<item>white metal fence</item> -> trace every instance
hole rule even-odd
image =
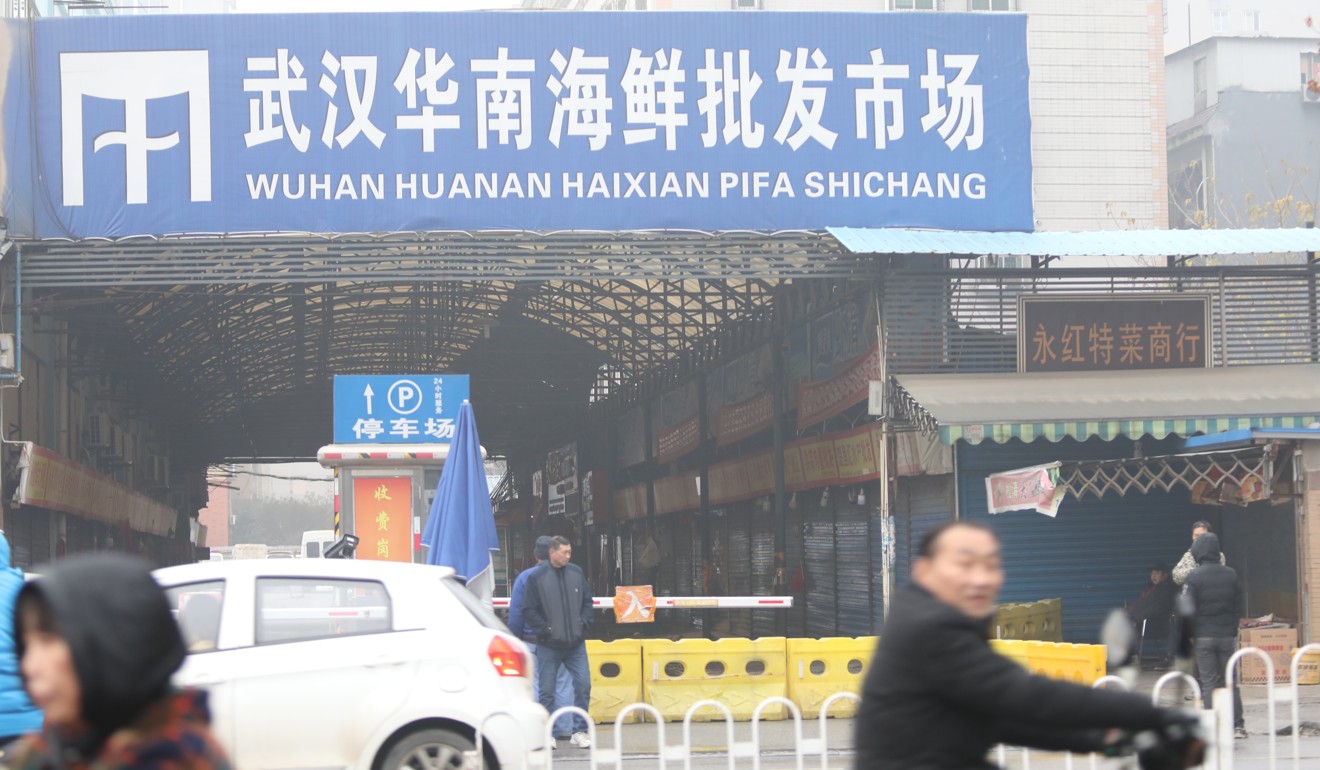
[[[571,706],[556,710],[545,723],[544,743],[549,746],[555,721],[564,714],[576,714],[585,720],[592,746],[586,753],[573,755],[574,765],[585,761],[591,769],[652,766],[664,770],[680,767],[691,770],[694,754],[721,757],[706,746],[696,747],[693,742],[692,726],[697,716],[713,710],[724,725],[723,757],[729,770],[745,766],[760,770],[767,749],[762,743],[762,715],[768,707],[785,707],[794,740],[786,753],[796,770],[852,768],[851,750],[830,749],[830,735],[848,727],[830,716],[832,707],[846,701],[861,702],[856,692],[839,692],[825,701],[816,719],[804,719],[798,706],[784,697],[767,698],[758,705],[750,722],[750,740],[738,740],[732,712],[726,704],[713,700],[702,700],[689,707],[682,722],[666,723],[659,710],[647,703],[634,703],[621,709],[613,725],[613,744],[603,748],[598,742],[600,730],[587,712]],[[1229,659],[1225,682],[1235,681],[1241,659],[1250,656],[1260,659],[1266,672],[1266,718],[1263,725],[1253,719],[1252,732],[1255,738],[1267,741],[1267,769],[1278,770],[1281,760],[1286,770],[1303,770],[1301,699],[1299,670],[1303,657],[1309,653],[1320,654],[1320,644],[1308,644],[1298,650],[1291,660],[1288,684],[1276,684],[1273,659],[1259,648],[1243,648]],[[1210,739],[1204,767],[1210,770],[1236,770],[1235,750],[1232,688],[1216,690],[1212,698],[1213,710],[1201,712],[1203,730]],[[1182,684],[1193,697],[1196,710],[1201,708],[1201,689],[1196,679],[1179,672],[1168,672],[1155,683],[1150,697],[1159,705],[1169,685]],[[654,724],[654,741],[632,747],[626,746],[624,719],[637,712]],[[1032,750],[1001,746],[994,751],[999,765],[1032,770]],[[526,768],[551,770],[555,763],[555,750],[523,751]],[[477,729],[476,750],[467,753],[468,768],[482,768],[482,733],[491,721],[505,716],[495,712]],[[1094,755],[1078,758],[1067,754],[1062,759],[1064,770],[1073,770],[1079,758],[1088,768],[1098,768],[1101,759]],[[1092,687],[1129,688],[1125,679],[1110,675],[1097,680]],[[1291,726],[1290,747],[1280,756],[1278,731],[1285,725]],[[1289,704],[1288,722],[1279,724],[1277,704]],[[814,720],[816,726],[808,731],[807,725]],[[675,732],[679,742],[670,742]],[[1320,764],[1310,757],[1315,768]]]

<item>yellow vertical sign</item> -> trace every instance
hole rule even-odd
[[[354,479],[354,519],[356,533],[360,540],[356,553],[357,559],[404,562],[413,562],[412,503],[412,477],[359,477]]]

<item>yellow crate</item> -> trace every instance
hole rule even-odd
[[[750,720],[757,706],[768,697],[787,697],[786,640],[780,637],[754,639],[727,639],[647,640],[642,643],[644,701],[656,707],[667,721],[681,721],[690,707],[703,699],[717,700],[728,706],[736,720]],[[777,720],[786,718],[786,709],[781,705],[772,705],[762,712],[762,719]],[[720,719],[721,715],[713,709],[703,709],[694,716],[694,722]]]
[[[804,718],[818,718],[823,703],[838,692],[849,692],[860,696],[864,677],[875,651],[878,637],[854,638],[787,639],[787,697],[799,707]],[[858,703],[850,699],[840,698],[832,704],[828,713],[831,717],[845,718],[855,716]]]
[[[1083,645],[1034,641],[1024,642],[1027,659],[1027,666],[1033,673],[1089,686],[1106,674],[1106,648],[1102,645]]]
[[[620,711],[626,706],[643,701],[642,641],[629,639],[610,642],[587,640],[587,652],[592,674],[591,681],[592,688],[589,712],[595,723],[612,723]],[[624,718],[626,723],[641,721],[641,713],[634,711]]]

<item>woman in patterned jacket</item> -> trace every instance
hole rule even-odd
[[[205,693],[172,689],[171,677],[185,659],[185,646],[165,595],[153,579],[146,563],[123,555],[103,554],[69,558],[47,575],[23,587],[15,609],[16,642],[26,690],[47,716],[44,730],[19,740],[5,761],[12,770],[229,770],[228,759],[211,734]]]

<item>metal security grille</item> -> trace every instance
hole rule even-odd
[[[354,282],[395,283],[414,281],[483,280],[502,281],[590,280],[631,278],[688,279],[718,278],[853,277],[871,272],[874,259],[849,253],[826,233],[805,231],[775,233],[674,231],[593,233],[576,231],[560,233],[526,232],[470,232],[396,233],[373,235],[261,235],[176,238],[134,238],[112,241],[41,241],[23,245],[23,280],[33,288],[115,286],[240,285]]]
[[[1265,499],[1269,497],[1273,475],[1274,447],[1267,446],[1233,451],[1208,452],[1135,459],[1065,464],[1060,467],[1060,482],[1073,497],[1080,499],[1089,495],[1100,498],[1110,494],[1122,497],[1132,493],[1144,495],[1153,491],[1170,492],[1176,488],[1191,489],[1201,483],[1211,490],[1218,490],[1232,484],[1239,496],[1243,487],[1255,483]]]
[[[1320,263],[1280,266],[1015,270],[972,268],[932,270],[894,270],[882,278],[885,335],[892,373],[1016,371],[1018,297],[1024,295],[1179,293],[1210,295],[1212,308],[1213,363],[1217,366],[1320,361]]]

